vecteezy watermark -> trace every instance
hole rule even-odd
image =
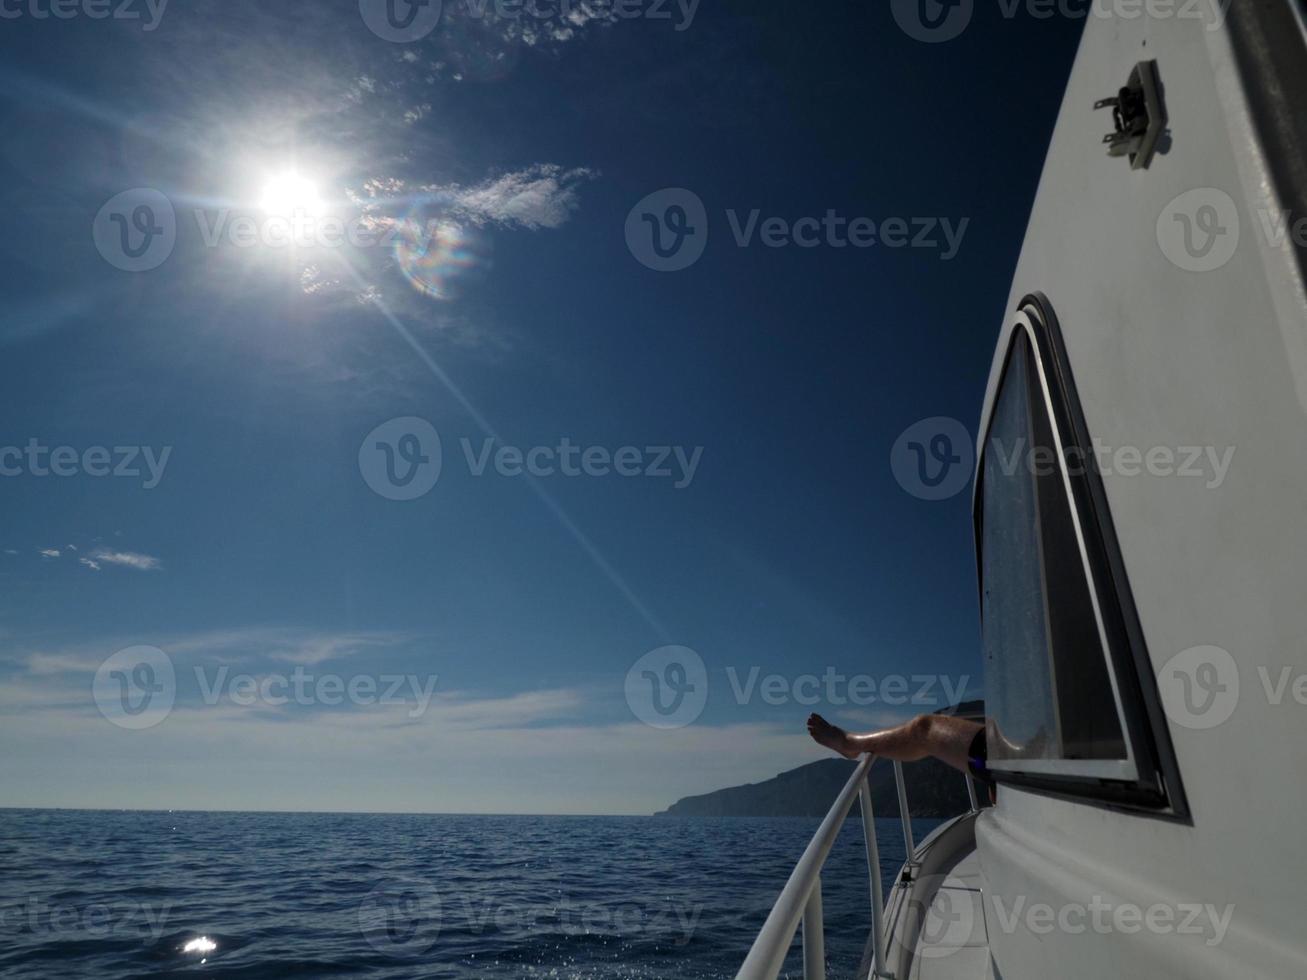
[[[950,956],[960,948],[973,945],[978,922],[983,918],[983,910],[977,908],[973,901],[974,887],[950,876],[935,874],[920,876],[912,891],[905,899],[905,905],[900,915],[896,916],[889,935],[890,945],[926,960]],[[913,896],[926,895],[925,900]]]
[[[103,661],[97,670],[92,685],[93,698],[103,716],[118,727],[131,730],[147,729],[159,724],[171,712],[176,696],[176,676],[172,659],[163,651],[153,646],[139,645],[119,650]]]
[[[195,208],[192,213],[200,243],[206,248],[265,249],[378,249],[403,250],[412,255],[425,256],[456,241],[467,247],[473,240],[469,235],[467,222],[452,215],[448,210],[427,218],[412,216],[397,218],[365,212],[347,214],[325,209],[320,211],[297,206],[286,212],[225,208],[208,210]]]
[[[1146,448],[1135,446],[1112,446],[1099,439],[1092,440],[1092,449],[1088,454],[1076,446],[1065,447],[1062,452],[1063,467],[1058,466],[1058,453],[1049,446],[1034,446],[1023,437],[1007,442],[993,436],[986,445],[986,451],[1004,475],[1010,476],[1022,469],[1034,476],[1052,476],[1064,468],[1069,475],[1077,476],[1092,470],[1103,476],[1132,477],[1145,476],[1203,480],[1204,489],[1220,489],[1228,475],[1235,453],[1235,446],[1154,446]]]
[[[169,0],[0,0],[0,19],[68,20],[80,17],[93,20],[113,19],[118,20],[143,20],[142,29],[147,32],[154,31],[159,25]]]
[[[426,420],[411,416],[392,419],[376,427],[364,438],[358,453],[358,465],[364,480],[373,491],[387,499],[399,501],[413,500],[425,495],[435,486],[442,469],[441,439],[435,428]]]
[[[205,248],[263,249],[393,249],[401,245],[422,254],[452,236],[463,234],[464,226],[447,215],[395,219],[367,213],[344,214],[328,209],[317,210],[299,206],[284,212],[245,208],[191,209],[188,217],[194,222],[197,239]],[[185,222],[167,195],[154,188],[136,188],[117,194],[103,205],[92,224],[93,244],[107,262],[124,271],[143,272],[158,268],[171,256]]]
[[[704,908],[703,904],[679,903],[663,897],[647,903],[633,900],[610,902],[577,901],[565,894],[542,902],[516,901],[497,896],[476,897],[464,891],[444,898],[433,884],[409,877],[382,881],[361,901],[357,915],[361,932],[372,947],[383,954],[409,956],[431,951],[444,927],[464,936],[494,935],[497,940],[516,942],[539,936],[603,936],[659,940],[680,948],[692,941]]]
[[[166,900],[158,905],[129,901],[96,902],[82,905],[52,904],[37,896],[29,896],[25,902],[0,907],[0,933],[65,935],[69,938],[97,939],[115,935],[130,936],[148,936],[157,942],[163,935],[174,903]]]
[[[430,883],[412,878],[390,878],[379,883],[362,899],[357,914],[359,929],[370,946],[384,955],[408,957],[429,952],[438,939],[442,923],[442,906],[439,892]]]
[[[110,478],[143,479],[142,488],[151,491],[161,482],[173,448],[167,445],[158,450],[149,446],[93,446],[82,450],[69,446],[48,447],[33,437],[24,447],[10,446],[0,447],[0,477],[9,478],[28,476],[38,478],[50,477],[67,478],[83,475],[94,478]],[[142,461],[147,472],[141,470]]]
[[[1093,471],[1105,477],[1133,478],[1143,476],[1200,480],[1206,490],[1220,489],[1229,473],[1235,454],[1235,446],[1115,446],[1095,437],[1088,452],[1077,446],[1066,446],[1059,452],[1049,445],[1035,445],[1023,436],[1009,441],[992,436],[985,447],[987,459],[1006,477],[1022,471],[1036,477],[1053,476],[1063,471],[1074,477]],[[975,459],[971,437],[962,423],[949,417],[932,417],[912,424],[898,438],[890,451],[891,470],[902,489],[923,500],[944,500],[957,495],[969,484]]]
[[[625,225],[625,238],[632,255],[644,266],[659,272],[675,272],[688,268],[697,262],[706,248],[709,234],[707,211],[699,196],[685,188],[668,188],[648,195],[635,205],[629,213]]]
[[[708,675],[706,665],[698,653],[689,647],[669,645],[649,651],[638,659],[627,672],[624,688],[627,704],[637,719],[656,729],[680,729],[696,721],[706,706],[708,694]]]
[[[792,220],[782,216],[764,216],[760,208],[744,212],[727,208],[725,218],[735,245],[741,249],[760,245],[767,248],[910,248],[937,252],[940,260],[949,261],[957,255],[969,225],[970,218],[910,217],[885,217],[847,216],[829,208],[822,217],[804,216]],[[699,196],[683,188],[667,188],[644,197],[628,214],[625,226],[626,241],[633,256],[644,266],[659,272],[681,271],[698,261],[707,245],[709,224],[706,208]]]
[[[1299,248],[1307,248],[1307,216],[1296,215],[1292,212],[1284,209],[1258,209],[1258,227],[1265,244],[1273,248],[1282,248],[1289,242]]]
[[[938,674],[846,674],[829,665],[822,673],[807,673],[791,676],[778,673],[763,674],[757,665],[744,668],[732,665],[723,670],[735,704],[743,706],[757,700],[773,708],[793,704],[805,706],[828,705],[834,707],[881,705],[893,707],[942,708],[958,704],[964,697],[970,681],[970,675],[954,677]],[[662,729],[680,729],[696,721],[706,707],[710,685],[710,674],[701,656],[688,646],[670,645],[655,649],[641,656],[626,673],[624,687],[626,702],[637,719],[652,727]]]
[[[936,501],[950,498],[961,492],[969,483],[975,463],[974,442],[966,427],[958,420],[946,417],[931,417],[916,422],[903,431],[892,446],[890,456],[891,471],[899,485],[910,494],[923,500]]]
[[[1183,727],[1194,730],[1210,729],[1222,725],[1234,715],[1241,698],[1241,681],[1238,663],[1226,649],[1212,645],[1201,645],[1184,650],[1167,661],[1158,672],[1159,692],[1165,712],[1170,720]],[[1289,701],[1300,707],[1307,707],[1307,672],[1298,667],[1257,665],[1258,687],[1270,707],[1277,707]]]
[[[687,489],[693,481],[702,458],[703,448],[666,445],[610,447],[578,444],[563,436],[556,444],[524,447],[501,443],[495,436],[479,439],[459,438],[460,455],[470,477],[482,477],[490,473],[506,478],[601,478],[610,476],[670,480],[674,489]],[[366,484],[377,494],[391,500],[414,500],[432,490],[443,469],[441,437],[430,423],[418,417],[400,417],[379,425],[364,438],[358,453],[359,470]]]
[[[974,0],[891,0],[890,9],[893,18],[903,32],[913,39],[928,43],[938,43],[951,40],[959,36],[969,25],[974,14]]]
[[[665,941],[676,947],[683,947],[692,940],[704,907],[701,903],[682,905],[666,899],[652,901],[582,902],[565,895],[547,902],[514,902],[491,898],[475,898],[464,893],[459,899],[445,902],[445,925],[458,923],[460,934],[477,936],[488,933],[510,941],[526,939],[536,936],[605,936]]]
[[[261,213],[224,208],[212,210],[196,209],[192,212],[201,242],[208,248],[230,247],[239,249],[264,248],[272,249],[393,248],[401,238],[419,250],[429,248],[453,222],[446,218],[431,218],[424,221],[381,219],[369,214],[342,215],[333,213],[319,213],[296,207],[288,213]]]
[[[103,258],[115,267],[128,272],[146,272],[160,267],[172,254],[177,238],[177,222],[175,209],[167,196],[152,188],[134,188],[117,194],[103,205],[93,221],[92,234],[95,246]]]
[[[240,707],[263,706],[277,708],[289,705],[335,707],[347,704],[357,707],[406,707],[408,719],[419,718],[431,707],[439,675],[314,672],[298,665],[289,672],[234,673],[226,664],[213,669],[196,664],[193,673],[200,704],[209,708],[225,702]],[[173,659],[161,649],[150,646],[133,646],[114,653],[99,666],[92,685],[93,698],[104,717],[118,727],[135,730],[154,727],[164,721],[175,707],[178,691],[177,675]]]
[[[897,916],[889,937],[892,945],[905,948],[924,959],[946,958],[975,943],[978,932],[983,942],[983,930],[1011,935],[1024,932],[1036,937],[1055,935],[1133,935],[1141,933],[1163,936],[1176,936],[1214,948],[1224,940],[1234,913],[1234,906],[1198,902],[1164,901],[1145,903],[1108,899],[1101,895],[1087,895],[1083,901],[1031,901],[1029,896],[976,891],[975,886],[949,875],[922,875],[912,894],[928,896],[925,900],[909,896],[902,914]]]
[[[596,19],[608,22],[639,20],[675,22],[674,29],[679,32],[687,30],[693,23],[701,0],[462,0],[456,4],[449,0],[360,0],[360,13],[367,27],[381,39],[397,43],[410,43],[422,40],[436,29],[445,10],[461,9],[462,16],[476,20],[553,22],[565,27]]]
[[[278,707],[293,704],[300,706],[406,706],[408,718],[415,719],[423,715],[431,705],[439,675],[397,674],[393,673],[344,675],[330,672],[314,673],[299,665],[288,674],[277,672],[255,675],[247,673],[232,674],[229,667],[223,666],[214,671],[197,666],[194,672],[203,705],[214,706],[225,700],[241,708],[259,705]]]
[[[1221,907],[1208,903],[1172,902],[1156,902],[1146,905],[1130,902],[1110,901],[1099,895],[1092,896],[1085,902],[1067,902],[1056,905],[1045,902],[1031,902],[1023,895],[1007,900],[1000,894],[988,894],[987,897],[996,914],[986,917],[986,926],[1010,935],[1022,930],[1036,936],[1047,936],[1052,934],[1081,935],[1091,932],[1098,935],[1146,933],[1200,938],[1205,946],[1214,947],[1223,942],[1234,912],[1232,903]]]
[[[1157,241],[1165,257],[1180,269],[1191,272],[1207,272],[1222,268],[1234,255],[1240,241],[1240,218],[1234,200],[1225,192],[1215,188],[1205,187],[1187,191],[1172,199],[1161,212],[1156,223]]]
[[[1222,26],[1230,0],[994,0],[998,13],[1004,20],[1013,20],[1023,14],[1033,20],[1051,20],[1057,18],[1069,20],[1112,19],[1129,22],[1145,18],[1158,21],[1177,20],[1205,20],[1207,30],[1212,31]],[[959,37],[971,23],[976,9],[976,0],[891,0],[890,8],[893,18],[903,32],[915,40],[927,43],[942,43]]]
[[[396,43],[411,43],[421,40],[434,31],[441,19],[443,8],[442,0],[359,0],[359,8],[362,19],[368,28],[381,39]]]
[[[776,673],[761,676],[761,669],[755,665],[744,672],[731,665],[725,672],[737,705],[749,704],[755,697],[770,706],[781,706],[793,703],[804,706],[828,705],[836,707],[882,705],[891,706],[946,707],[960,703],[970,682],[970,675],[955,677],[938,674],[888,674],[879,676],[867,674],[845,674],[828,665],[822,674],[807,673],[791,677]]]
[[[1233,903],[1219,908],[1210,903],[1188,902],[1155,902],[1144,906],[1131,902],[1110,902],[1101,895],[1095,895],[1085,902],[1068,902],[1054,906],[1046,902],[1029,902],[1023,894],[1007,902],[1002,895],[987,895],[996,915],[984,917],[989,929],[996,928],[1010,936],[1022,929],[1036,936],[1051,936],[1054,932],[1077,937],[1091,932],[1103,937],[1118,933],[1128,936],[1144,932],[1160,936],[1189,936],[1201,938],[1205,946],[1220,946],[1235,914]]]
[[[1187,191],[1172,199],[1161,212],[1156,225],[1157,239],[1164,256],[1180,269],[1191,272],[1209,272],[1223,268],[1235,255],[1242,239],[1242,224],[1237,205],[1227,192],[1204,186]],[[1291,245],[1300,249],[1307,248],[1307,217],[1284,209],[1258,208],[1250,225],[1256,245],[1269,250],[1281,250]]]

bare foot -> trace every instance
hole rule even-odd
[[[848,735],[843,729],[828,722],[821,716],[815,713],[810,715],[807,721],[807,729],[812,738],[820,744],[849,759],[857,759],[861,753],[854,747]]]

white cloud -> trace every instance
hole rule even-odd
[[[84,557],[79,558],[79,563],[89,568],[94,571],[98,571],[101,570],[101,564],[91,559]]]
[[[582,38],[593,24],[612,25],[620,20],[611,0],[573,0],[559,9],[559,17],[485,17],[478,26],[485,30],[495,31],[504,41],[533,47],[567,43]]]
[[[43,549],[38,553],[45,558],[58,558],[62,555],[59,549]]]
[[[414,642],[420,638],[412,634],[393,631],[359,631],[344,633],[331,633],[288,627],[244,627],[179,635],[148,638],[143,641],[157,646],[179,661],[192,660],[213,664],[248,664],[261,660],[283,663],[310,665],[353,657]],[[143,642],[142,637],[115,637],[92,644],[30,650],[6,651],[0,648],[0,666],[13,665],[25,667],[28,673],[38,676],[94,671],[111,652]]]
[[[411,125],[419,121],[427,115],[432,109],[431,103],[423,103],[406,110],[403,117],[405,122]]]
[[[586,167],[566,168],[554,163],[538,163],[472,183],[425,183],[381,173],[344,189],[345,198],[358,209],[355,219],[360,227],[381,240],[390,241],[398,227],[428,230],[444,222],[460,226],[487,250],[492,244],[474,232],[485,229],[538,231],[566,225],[580,205],[580,186],[599,175]],[[317,264],[304,264],[299,271],[301,292],[321,302],[343,308],[345,304],[381,307],[387,314],[424,321],[445,341],[469,347],[490,344],[503,350],[511,345],[483,310],[461,310],[455,316],[448,307],[437,311],[421,298],[423,294],[410,288],[391,290],[387,284],[397,274],[391,248],[364,250],[339,268],[325,268]],[[442,301],[459,296],[458,282],[447,282],[441,289]],[[486,264],[474,261],[469,268],[454,271],[473,275]]]
[[[99,549],[91,553],[91,559],[96,562],[126,567],[141,571],[148,571],[159,570],[163,567],[159,558],[143,554],[129,551],[112,551],[104,549]]]
[[[65,677],[57,686],[33,675],[0,691],[0,741],[21,730],[27,743],[42,745],[41,766],[57,765],[65,778],[31,802],[130,807],[176,805],[191,808],[256,808],[465,812],[577,812],[650,813],[686,796],[772,777],[779,772],[829,755],[796,726],[750,723],[660,731],[632,721],[589,725],[581,721],[594,706],[582,692],[564,688],[485,697],[463,692],[440,692],[420,716],[412,716],[413,703],[327,708],[239,706],[226,699],[212,705],[181,699],[159,727],[126,733],[104,721],[85,694],[85,677]],[[196,766],[160,767],[160,776],[146,785],[103,777],[116,767],[129,737],[134,760],[195,760]],[[9,757],[9,768],[38,764],[37,758]],[[71,784],[78,790],[48,800]],[[215,782],[227,788],[215,795]]]
[[[210,705],[200,701],[194,671],[203,668],[212,684],[222,663],[242,663],[238,671],[261,677],[287,673],[275,663],[306,664],[385,652],[385,661],[362,661],[352,668],[306,668],[315,675],[409,670],[425,684],[438,663],[415,635],[381,631],[330,633],[287,627],[246,627],[173,637],[146,637],[0,656],[12,668],[0,690],[0,743],[40,747],[8,756],[0,773],[58,772],[59,780],[10,781],[31,796],[0,794],[7,803],[149,807],[411,810],[502,812],[653,812],[684,796],[762,779],[827,755],[796,723],[695,724],[676,731],[655,730],[630,720],[588,722],[597,714],[610,719],[614,691],[565,688],[496,693],[436,688],[424,711],[414,715],[418,692],[406,684],[397,703],[242,706],[225,697]],[[134,642],[154,643],[173,657],[183,695],[159,727],[136,733],[119,730],[103,719],[89,695],[88,680],[109,653]],[[147,784],[121,780],[120,759],[130,738],[132,760],[169,760]]]
[[[53,652],[41,651],[32,653],[21,659],[32,676],[44,676],[68,673],[76,673],[95,670],[104,658],[104,653],[98,655],[88,650],[66,650]]]
[[[414,641],[416,637],[411,634],[394,631],[358,631],[342,633],[330,633],[291,627],[245,627],[197,633],[160,641],[158,645],[172,656],[197,656],[211,662],[245,663],[258,658],[291,664],[310,665],[357,656]]]
[[[416,186],[411,190],[442,200],[447,216],[478,226],[492,225],[530,230],[555,229],[566,223],[579,206],[579,188],[584,182],[598,176],[593,170],[582,167],[566,169],[556,164],[539,163],[468,186],[457,184],[428,184]],[[397,211],[403,209],[410,186],[404,179],[378,175],[366,180],[356,189],[347,189],[347,195],[377,226],[388,227],[399,220],[399,215],[386,214],[392,201]]]
[[[491,224],[535,230],[560,227],[568,221],[579,205],[579,185],[597,175],[587,168],[564,169],[556,164],[537,164],[530,167],[489,179],[473,187],[448,186],[427,189],[450,194],[451,200],[450,213],[478,225]]]

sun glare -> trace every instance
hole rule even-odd
[[[325,208],[317,185],[313,180],[295,171],[287,171],[270,178],[264,185],[260,198],[260,206],[266,213],[287,216],[299,213],[318,214]]]

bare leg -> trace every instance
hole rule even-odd
[[[812,714],[807,721],[808,732],[817,742],[850,759],[867,753],[897,761],[909,762],[932,756],[961,771],[968,771],[967,754],[975,734],[984,727],[975,722],[950,716],[928,714],[920,716],[900,726],[868,734],[851,734],[828,722],[818,714]]]

